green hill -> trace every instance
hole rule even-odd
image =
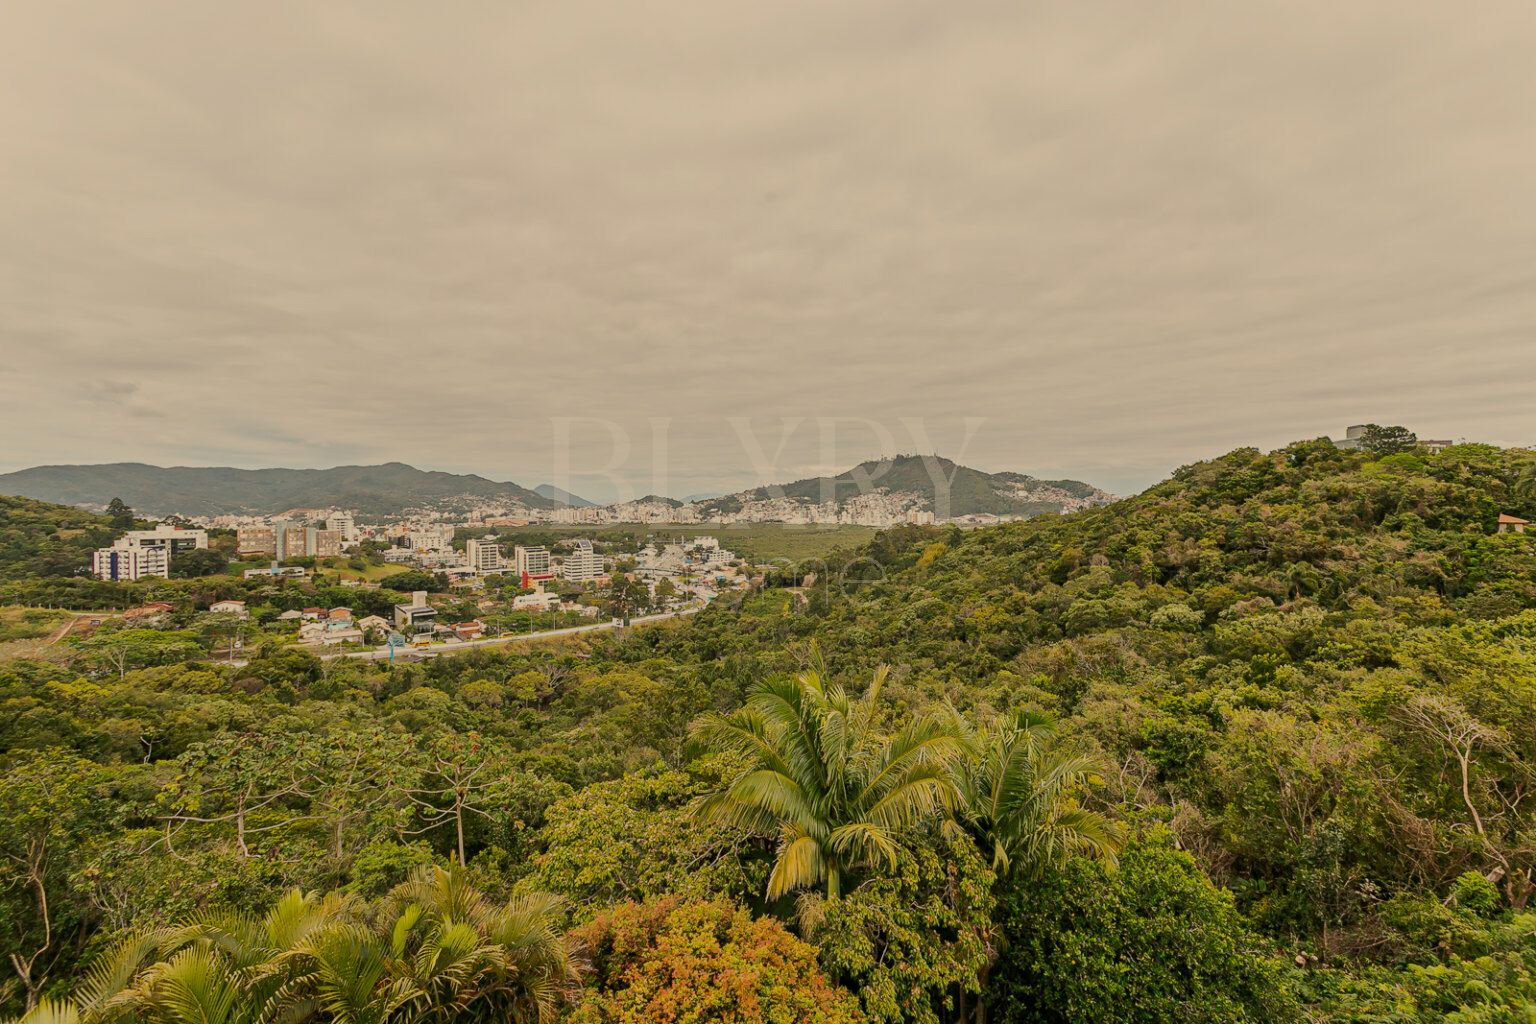
[[[395,515],[409,508],[459,497],[509,499],[542,509],[556,503],[514,483],[493,481],[479,476],[420,470],[401,463],[299,470],[281,469],[246,470],[222,467],[160,467],[136,463],[43,466],[0,475],[0,491],[69,505],[104,506],[114,495],[148,515],[270,514],[297,507],[342,507],[367,515]]]
[[[0,495],[0,580],[79,575],[89,569],[91,551],[108,544],[122,531],[113,527],[108,517],[28,498]]]

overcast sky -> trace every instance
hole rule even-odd
[[[1536,3],[1498,2],[923,3],[888,0],[404,3],[11,0],[0,24],[0,471],[59,461],[305,467],[392,460],[534,484],[566,472],[574,490],[607,499],[621,483],[591,475],[623,457],[624,485],[682,495],[793,478],[890,451],[937,451],[984,469],[1076,476],[1126,493],[1184,463],[1246,444],[1271,447],[1367,421],[1404,423],[1425,436],[1536,444]],[[664,460],[656,455],[656,420],[667,420]]]

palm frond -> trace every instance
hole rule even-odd
[[[825,876],[825,867],[820,843],[810,836],[801,834],[786,836],[786,841],[781,844],[767,884],[767,899],[776,899],[798,888],[816,886]]]

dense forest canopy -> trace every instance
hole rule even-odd
[[[142,669],[20,659],[0,662],[0,933],[10,972],[0,991],[6,1011],[39,1020],[1150,1021],[1528,1022],[1536,1017],[1536,533],[1498,532],[1500,514],[1536,520],[1536,455],[1476,445],[1379,455],[1318,440],[1267,453],[1247,449],[1182,469],[1144,494],[1104,508],[978,530],[904,526],[808,568],[790,566],[689,620],[548,645],[485,650],[390,668],[266,644],[235,665],[209,663],[196,643]],[[58,522],[7,541],[7,559],[28,559],[61,532]]]

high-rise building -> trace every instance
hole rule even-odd
[[[237,528],[237,554],[242,557],[250,556],[275,558],[277,553],[277,534],[271,525],[242,525]]]
[[[310,553],[319,558],[340,557],[343,537],[342,531],[328,529],[311,529],[307,531],[307,542],[310,547]]]
[[[525,546],[519,545],[514,548],[514,571],[520,576],[525,576],[532,580],[546,580],[554,577],[550,555],[547,549],[541,546]]]
[[[280,525],[278,534],[280,541],[277,557],[282,560],[304,557],[310,555],[309,528],[301,525],[287,523]]]
[[[469,568],[479,573],[503,571],[507,565],[500,551],[497,537],[492,533],[483,538],[467,540],[465,549],[466,563]]]
[[[339,533],[342,543],[350,543],[357,540],[357,530],[352,512],[341,511],[331,514],[326,520],[326,529]]]
[[[602,557],[593,548],[591,541],[584,539],[579,539],[572,542],[574,550],[565,556],[562,566],[562,575],[568,582],[581,582],[596,579],[604,574]]]
[[[150,576],[168,578],[170,557],[167,547],[155,545],[143,546],[125,537],[110,547],[97,550],[93,555],[92,571],[101,580],[118,581],[131,581]]]

